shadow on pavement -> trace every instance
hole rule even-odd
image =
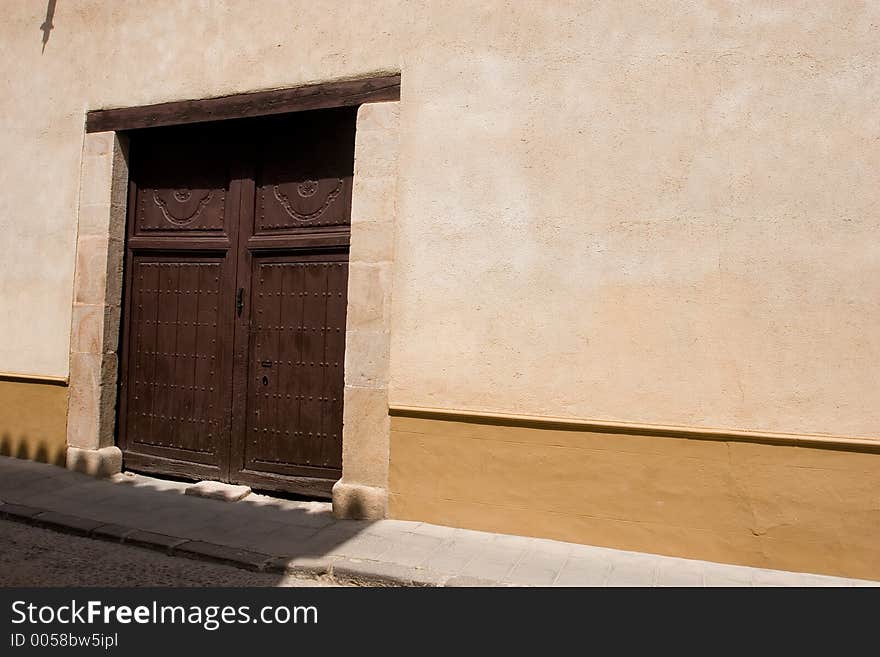
[[[225,555],[245,551],[255,554],[238,557],[252,560],[255,569],[265,570],[271,556],[279,581],[284,577],[284,564],[288,559],[302,563],[334,556],[339,547],[356,540],[368,548],[370,521],[335,520],[329,502],[287,499],[252,493],[238,502],[227,502],[188,495],[183,492],[194,482],[167,480],[127,473],[108,479],[98,479],[52,465],[0,456],[0,500],[6,503],[41,509],[103,524],[84,531],[96,537],[160,549],[167,538],[167,549],[190,556],[223,562]],[[180,543],[179,539],[197,542],[192,544]]]

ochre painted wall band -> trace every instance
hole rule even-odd
[[[874,579],[880,579],[877,477],[880,456],[877,441],[715,431],[566,420],[394,407],[392,411],[389,489],[389,517],[487,531],[538,537],[634,551],[778,569]]]

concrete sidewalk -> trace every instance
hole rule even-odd
[[[0,456],[0,516],[106,540],[119,541],[182,556],[220,562],[269,573],[332,577],[337,580],[390,585],[459,586],[465,585],[564,586],[879,586],[877,582],[736,566],[614,550],[541,539],[481,532],[399,520],[365,521],[339,521],[332,517],[329,503],[292,501],[252,493],[238,502],[225,502],[183,494],[191,484],[126,474],[103,481],[53,466]]]

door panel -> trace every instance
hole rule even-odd
[[[131,185],[127,242],[123,344],[121,352],[119,439],[126,461],[144,469],[224,477],[229,473],[229,408],[231,401],[233,319],[230,312],[235,279],[235,245],[240,185],[232,176],[234,148],[229,137],[210,125],[190,129],[174,128],[154,130],[131,136]]]
[[[347,253],[255,257],[252,279],[253,314],[250,347],[248,386],[247,441],[245,452],[245,467],[250,470],[321,477],[338,477],[341,466],[342,412],[346,300],[347,296]]]
[[[222,235],[227,232],[226,219],[227,188],[229,180],[230,150],[230,138],[215,128],[201,126],[194,128],[173,128],[156,131],[150,137],[137,141],[137,193],[134,232],[136,236],[173,234],[183,237],[189,236]]]
[[[256,198],[254,235],[292,234],[328,227],[346,227],[350,226],[354,139],[354,112],[349,108],[324,112],[311,112],[300,115],[293,121],[286,119],[275,120],[267,123],[258,142],[256,170]]]
[[[326,497],[341,473],[345,327],[356,108],[346,108],[327,112],[310,112],[268,120],[251,137],[253,175],[248,184],[254,202],[242,206],[238,281],[250,303],[236,339],[236,348],[242,357],[237,374],[234,416],[242,418],[233,436],[233,468],[240,468],[234,479],[257,486],[280,487]]]
[[[219,303],[224,262],[216,258],[185,258],[136,256],[132,264],[131,315],[129,322],[131,329],[128,418],[129,449],[140,453],[188,460],[218,466],[225,424],[225,405],[223,384],[224,354],[218,347],[218,330],[223,324]]]

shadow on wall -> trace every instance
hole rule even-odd
[[[39,29],[43,32],[42,41],[42,48],[41,53],[44,53],[51,31],[54,27],[53,21],[56,4],[56,0],[48,0],[45,20]]]
[[[60,465],[64,465],[66,453],[66,428],[68,397],[68,388],[65,382],[55,381],[29,380],[15,375],[0,374],[0,455]]]
[[[17,440],[8,432],[4,432],[0,438],[0,456],[6,456],[52,464],[57,466],[64,467],[66,462],[66,449],[50,446],[45,440],[33,440],[24,435],[20,436]]]

